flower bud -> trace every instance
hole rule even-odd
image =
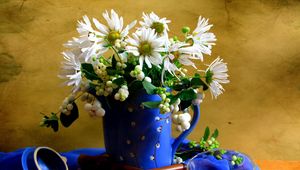
[[[184,27],[183,27],[181,31],[183,31],[181,32],[185,34],[190,32],[190,28],[186,26]]]

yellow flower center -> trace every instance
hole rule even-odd
[[[150,55],[152,51],[152,48],[150,43],[148,42],[144,42],[140,43],[139,49],[139,53],[142,55]]]
[[[180,55],[179,51],[173,51],[172,53],[174,57],[173,61],[176,61],[180,56]]]
[[[154,30],[159,34],[163,33],[164,29],[164,25],[162,23],[158,22],[154,22],[151,26],[152,29],[156,29]]]
[[[116,40],[121,38],[120,33],[117,31],[110,31],[110,32],[107,37],[107,41],[108,40],[110,44],[114,44]]]

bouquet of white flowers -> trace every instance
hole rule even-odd
[[[194,61],[199,60],[203,62],[205,55],[211,55],[212,46],[215,45],[216,38],[214,34],[209,31],[212,25],[208,23],[208,20],[200,16],[196,28],[191,32],[189,27],[182,27],[183,38],[181,39],[174,35],[170,36],[168,24],[171,22],[168,19],[159,17],[154,13],[147,14],[143,13],[142,20],[136,28],[137,22],[136,20],[125,26],[123,20],[113,9],[110,13],[106,11],[102,14],[107,24],[100,23],[97,19],[93,18],[92,21],[85,15],[82,21],[78,21],[78,25],[77,29],[79,36],[67,42],[65,45],[68,49],[62,53],[65,60],[62,64],[62,73],[58,76],[66,80],[66,85],[73,86],[71,94],[64,100],[62,105],[57,113],[53,113],[49,116],[45,115],[41,125],[51,127],[57,132],[59,119],[63,126],[68,127],[72,122],[78,118],[78,109],[74,101],[79,98],[86,102],[84,107],[91,115],[100,117],[105,115],[105,109],[103,109],[101,102],[93,96],[101,96],[114,98],[115,100],[123,102],[135,91],[143,88],[149,94],[157,94],[161,97],[161,101],[151,101],[142,103],[144,107],[151,108],[159,108],[161,115],[170,111],[173,115],[173,121],[178,124],[178,130],[184,131],[189,128],[190,116],[185,109],[192,104],[199,104],[202,100],[204,91],[209,89],[213,98],[217,98],[224,90],[221,84],[228,83],[227,66],[219,56],[208,66],[206,70],[200,70]],[[187,73],[187,66],[194,70],[192,75]],[[135,27],[135,32],[131,34],[128,32]]]

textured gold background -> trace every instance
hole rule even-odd
[[[62,82],[57,76],[62,58],[60,53],[63,49],[62,44],[73,36],[77,36],[76,29],[76,22],[83,14],[103,20],[100,14],[106,9],[114,9],[125,18],[126,23],[141,16],[142,11],[148,12],[153,11],[160,16],[165,16],[172,21],[170,27],[173,33],[179,33],[181,27],[187,25],[193,29],[196,24],[198,15],[210,18],[210,22],[214,24],[213,31],[218,38],[217,45],[213,50],[213,57],[205,57],[205,63],[210,63],[216,56],[220,55],[228,62],[231,84],[225,86],[226,92],[217,100],[211,100],[209,93],[202,107],[201,119],[196,129],[188,138],[198,140],[201,136],[206,125],[221,130],[220,141],[223,148],[236,149],[249,154],[255,159],[276,159],[299,160],[300,156],[300,66],[300,0],[158,0],[145,1],[139,0],[113,0],[109,1],[95,0],[0,0],[0,135],[0,151],[11,151],[18,148],[35,145],[40,146],[46,145],[60,151],[64,151],[82,147],[103,147],[101,124],[101,119],[92,119],[83,111],[79,119],[70,129],[61,129],[58,133],[54,133],[49,129],[39,128],[38,124],[41,118],[40,112],[56,111],[64,98],[68,93],[70,88],[59,86]]]

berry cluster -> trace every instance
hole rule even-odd
[[[240,156],[233,155],[231,159],[233,159],[231,161],[231,165],[235,166],[233,165],[239,165],[243,163],[243,157],[238,157]]]
[[[115,95],[114,98],[117,100],[121,101],[125,101],[127,98],[129,94],[128,87],[127,85],[123,85],[122,87],[121,85],[121,89],[120,87],[118,91]]]
[[[103,63],[101,61],[102,58],[98,59],[100,60],[99,63],[94,65],[94,70],[98,77],[102,79],[104,82],[104,80],[108,80],[109,79],[109,75],[107,73],[107,66]]]
[[[180,164],[184,161],[183,160],[181,157],[175,156],[173,160],[173,164]]]
[[[170,103],[171,102],[170,98],[167,97],[169,93],[168,93],[166,88],[160,87],[159,86],[156,90],[156,92],[161,98],[162,99],[160,105],[159,103],[159,108],[161,113],[166,113],[171,111],[170,106],[171,106]]]
[[[184,112],[180,111],[173,115],[173,121],[176,125],[177,123],[176,130],[182,132],[189,129],[190,127],[191,116],[190,115],[187,109]]]
[[[86,102],[85,106],[84,104],[84,109],[89,113],[91,117],[103,117],[105,114],[105,110],[103,109],[101,104],[99,100],[98,100],[92,95],[88,93],[84,93],[81,98],[81,100]]]
[[[136,66],[135,66],[134,70],[131,71],[130,74],[133,78],[134,77],[138,80],[143,80],[145,77],[145,75],[143,71],[142,70],[142,66],[138,65]]]
[[[119,40],[121,39],[117,39],[115,42],[115,46],[119,49],[124,49],[126,45],[126,42],[124,41]]]
[[[206,141],[202,138],[200,142],[200,147],[204,149],[205,150],[212,150],[220,147],[218,146],[220,145],[218,141],[213,137],[210,138],[210,139]]]
[[[59,109],[60,112],[66,115],[70,115],[73,108],[73,103],[75,99],[75,97],[72,93],[71,95],[65,98],[62,104]]]
[[[179,105],[181,101],[179,97],[170,107],[171,110],[174,115],[176,113],[180,110]]]

